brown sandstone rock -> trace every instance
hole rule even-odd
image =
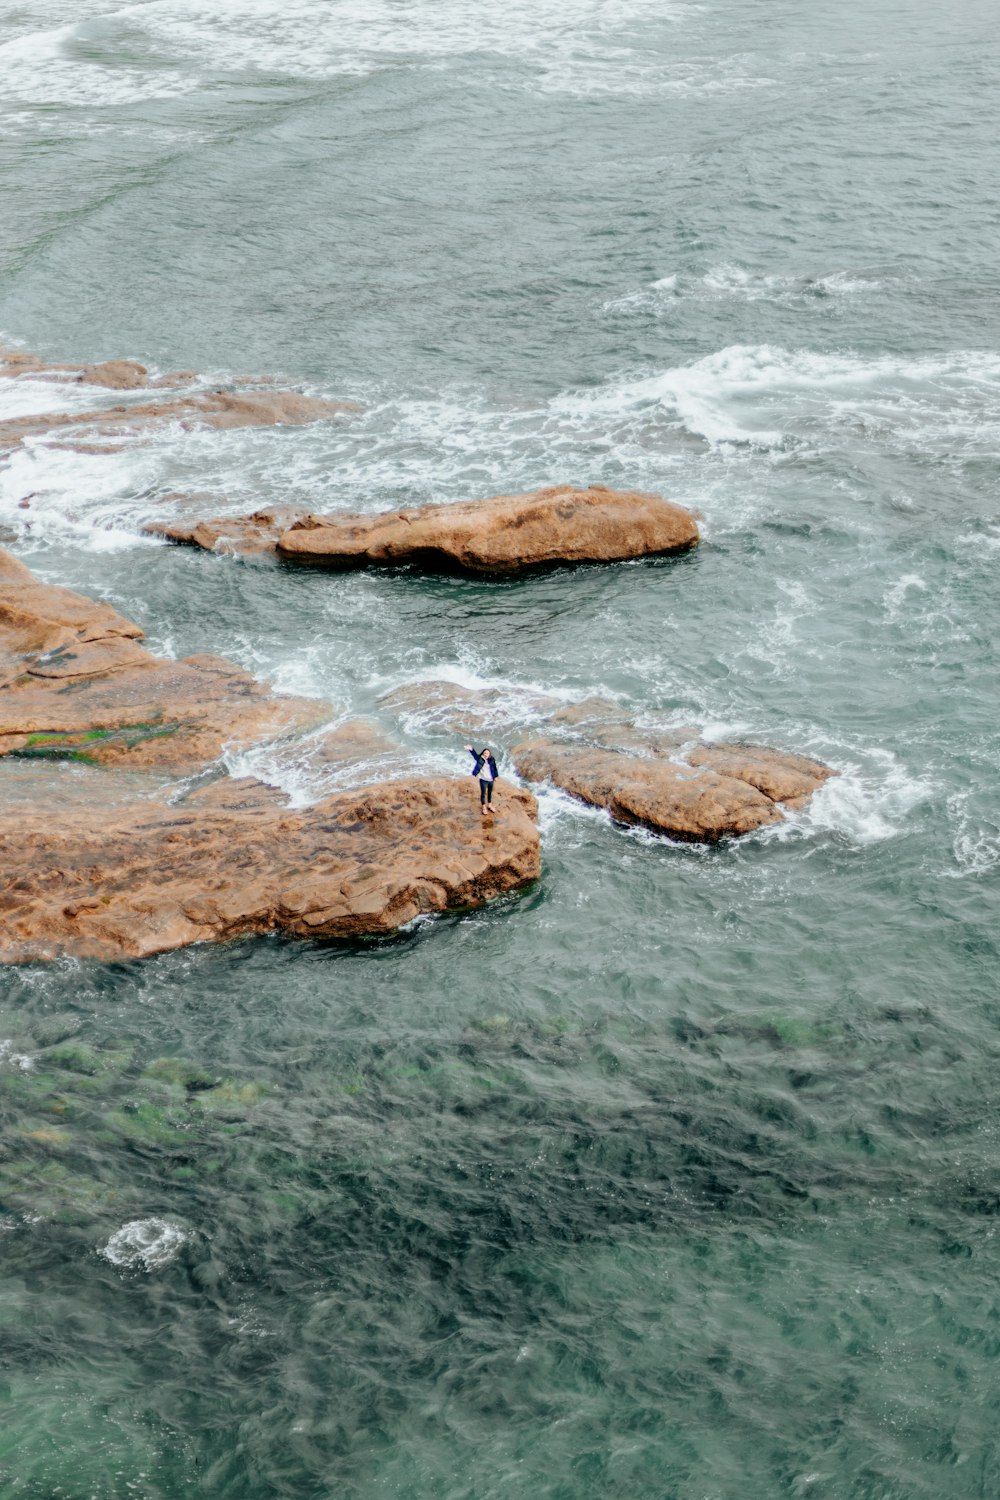
[[[698,528],[691,514],[655,495],[638,492],[617,492],[598,485],[583,490],[567,485],[481,501],[431,506],[374,515],[306,516],[283,534],[277,544],[278,556],[343,568],[410,565],[502,577],[546,566],[613,561],[689,550],[698,540]]]
[[[412,565],[430,570],[500,577],[552,566],[613,561],[677,553],[695,546],[700,535],[692,514],[656,495],[639,492],[617,492],[596,484],[585,490],[567,485],[478,501],[433,505],[387,513],[314,515],[268,509],[246,517],[221,517],[190,525],[151,524],[147,529],[175,540],[217,550],[258,552],[273,547],[283,559],[312,562],[340,569]]]
[[[290,811],[280,794],[253,781],[223,780],[173,806],[163,799],[97,808],[67,806],[56,820],[48,807],[0,807],[0,959],[21,963],[70,955],[87,958],[141,957],[197,942],[275,931],[303,937],[344,938],[390,933],[421,914],[471,907],[525,885],[540,873],[535,798],[508,787],[501,815],[484,827],[474,788],[466,781],[426,778],[341,793],[308,810]]]
[[[155,425],[176,421],[186,430],[199,427],[222,429],[277,425],[304,425],[360,409],[352,403],[337,402],[286,391],[233,391],[219,390],[160,401],[116,406],[83,412],[49,413],[0,421],[0,447],[12,447],[27,437],[83,428],[112,436],[136,432]]]
[[[221,780],[176,802],[162,775],[201,769],[224,749],[310,726],[330,711],[317,701],[278,697],[228,660],[205,655],[163,662],[138,643],[142,631],[106,605],[39,581],[10,554],[0,551],[0,960],[23,962],[68,955],[106,959],[143,956],[191,943],[265,932],[336,938],[391,932],[421,914],[478,905],[538,877],[540,860],[535,801],[530,793],[508,787],[497,819],[484,826],[471,781],[413,775],[337,794],[306,810],[292,810],[281,793],[256,781]],[[308,751],[334,772],[397,750],[371,721],[351,720],[312,741]]]
[[[810,793],[834,772],[818,763],[755,747],[703,746],[691,751],[686,760],[660,755],[641,757],[579,743],[536,739],[517,746],[512,753],[517,772],[532,782],[550,782],[589,805],[605,808],[620,822],[637,825],[686,841],[713,842],[782,821],[781,803],[800,807],[808,794],[801,789],[808,784]]]
[[[260,510],[248,516],[223,517],[192,522],[149,522],[141,529],[148,534],[160,536],[175,543],[195,545],[205,550],[250,555],[275,552],[278,537],[304,514],[300,509],[289,506],[278,506]]]
[[[343,722],[321,736],[317,748],[317,758],[328,766],[342,767],[400,753],[400,746],[393,740],[371,719],[354,718]]]
[[[41,370],[45,368],[44,362],[39,357],[25,351],[9,349],[0,346],[0,377],[15,378],[21,374]]]
[[[689,750],[686,757],[690,764],[707,767],[725,776],[735,778],[755,787],[774,801],[791,808],[800,808],[818,787],[836,773],[829,767],[809,758],[765,747],[719,743],[696,745]]]
[[[103,765],[127,765],[134,769],[157,767],[177,772],[195,769],[217,758],[227,746],[243,747],[263,738],[296,732],[322,721],[329,709],[317,700],[278,696],[232,662],[214,656],[193,656],[180,661],[159,660],[138,643],[143,631],[108,606],[63,588],[42,584],[12,555],[0,549],[0,756],[10,753],[41,759],[68,757]]]
[[[121,360],[114,360],[101,363],[84,365],[77,378],[79,383],[98,385],[109,389],[126,390],[144,387],[149,383],[147,368],[133,361]]]
[[[40,379],[65,384],[90,384],[110,389],[127,390],[141,388],[150,384],[146,367],[134,361],[118,360],[77,365],[66,363],[47,363],[37,356],[23,352],[0,348],[0,377],[15,379],[26,376],[34,380]]]

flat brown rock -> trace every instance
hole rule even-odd
[[[77,378],[79,383],[98,385],[110,389],[126,390],[145,387],[148,383],[148,371],[143,365],[127,360],[113,360],[95,364],[88,364],[82,367]]]
[[[275,931],[300,937],[349,938],[390,933],[422,914],[479,906],[538,877],[540,862],[535,800],[529,793],[508,787],[501,815],[484,825],[470,780],[424,778],[341,793],[305,811],[290,811],[281,795],[255,781],[221,781],[171,807],[164,799],[98,807],[64,806],[55,820],[48,808],[0,807],[0,959],[15,963],[67,956],[96,959],[137,958],[195,943]]]
[[[145,524],[142,529],[147,534],[160,536],[175,543],[199,546],[202,550],[249,555],[275,552],[278,539],[304,512],[288,505],[263,509],[247,516],[220,517],[206,520],[162,522],[154,521]]]
[[[691,747],[686,757],[690,764],[710,768],[722,775],[735,778],[757,788],[774,801],[788,807],[801,807],[817,788],[836,773],[829,767],[813,759],[765,747],[723,744],[702,744]]]
[[[407,565],[501,577],[548,566],[614,561],[683,552],[698,542],[698,528],[690,513],[651,493],[614,491],[599,485],[584,489],[566,485],[515,495],[378,514],[304,517],[280,537],[276,548],[282,558],[311,561],[342,568]]]
[[[767,794],[756,782],[769,783],[774,792],[787,791],[789,805],[801,806],[806,794],[802,789],[808,779],[810,792],[834,772],[820,764],[778,752],[731,746],[696,747],[685,759],[625,754],[582,743],[533,740],[516,747],[512,753],[517,772],[531,782],[549,782],[589,805],[604,808],[619,822],[642,826],[684,841],[715,842],[726,837],[736,836],[782,821],[784,796]],[[780,767],[787,758],[788,767],[783,780]],[[705,761],[695,761],[702,751],[707,752]]]
[[[366,718],[354,718],[342,722],[319,739],[316,749],[317,758],[324,764],[335,767],[353,765],[386,756],[401,754],[401,747],[382,730],[373,720]]]
[[[511,576],[541,568],[669,555],[691,549],[700,537],[692,514],[652,493],[614,491],[597,484],[586,489],[563,485],[521,494],[372,514],[285,515],[269,509],[244,517],[215,518],[186,525],[151,524],[148,529],[171,539],[217,550],[258,552],[273,547],[283,560],[312,562],[339,569],[404,566],[493,577]]]
[[[0,549],[0,756],[11,753],[34,759],[69,758],[92,764],[127,766],[131,769],[161,768],[172,773],[194,770],[216,759],[226,747],[241,748],[264,738],[300,731],[322,721],[329,709],[317,700],[278,696],[234,663],[214,656],[193,656],[177,662],[156,658],[139,643],[143,632],[109,606],[63,588],[42,583],[12,555]]]
[[[146,367],[134,361],[120,360],[75,365],[67,363],[47,363],[38,356],[22,351],[0,348],[0,376],[14,379],[25,376],[35,379],[48,379],[62,383],[85,383],[112,389],[135,389],[150,384]]]
[[[204,427],[219,429],[280,425],[304,425],[358,410],[356,405],[284,391],[234,391],[219,390],[158,401],[114,406],[83,412],[49,413],[0,421],[0,447],[11,447],[27,437],[84,429],[113,436],[137,432],[149,427],[176,421],[185,429]]]
[[[118,614],[111,606],[61,587],[40,582],[25,565],[6,550],[0,549],[0,683],[4,677],[3,658],[11,659],[30,654],[35,655],[86,642],[118,638],[137,639],[144,634],[139,627]]]

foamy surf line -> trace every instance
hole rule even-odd
[[[688,365],[669,369],[655,376],[613,381],[597,392],[562,397],[554,406],[568,417],[610,418],[662,407],[685,429],[713,444],[738,443],[770,447],[797,435],[816,442],[816,430],[835,438],[847,422],[862,423],[892,443],[911,437],[926,445],[938,440],[953,443],[958,432],[970,442],[995,444],[1000,428],[1000,353],[968,351],[916,360],[794,350],[768,345],[733,345]]]
[[[769,474],[748,472],[739,483],[711,459],[741,453],[750,464],[789,443],[851,455],[852,445],[928,456],[995,452],[1000,443],[1000,354],[970,351],[912,361],[735,344],[694,362],[651,375],[611,377],[597,390],[568,390],[528,407],[499,406],[475,388],[433,399],[378,392],[352,422],[219,431],[170,425],[73,449],[55,432],[27,438],[0,463],[0,520],[31,545],[52,538],[102,550],[135,544],[148,520],[245,513],[275,498],[318,511],[385,509],[408,503],[474,498],[557,482],[601,482],[657,490],[707,517],[707,529],[746,521],[762,502]],[[79,410],[80,392],[64,386],[0,381],[0,399],[53,411]],[[214,380],[205,375],[191,389],[206,389]],[[121,393],[102,392],[105,407]]]
[[[765,81],[747,76],[739,61],[668,63],[648,58],[643,42],[650,19],[662,25],[689,21],[698,8],[680,3],[665,6],[652,0],[562,0],[545,8],[514,0],[499,13],[466,0],[443,0],[432,8],[416,0],[345,0],[333,8],[316,0],[248,0],[236,10],[224,0],[162,0],[89,14],[54,6],[41,14],[54,24],[0,41],[0,79],[5,97],[17,103],[106,108],[194,93],[219,79],[252,81],[267,76],[310,81],[371,74],[392,68],[436,67],[459,60],[479,68],[519,63],[518,79],[550,92],[640,94],[679,88],[729,91],[758,86]],[[156,68],[135,66],[135,57],[156,58]]]
[[[874,293],[904,281],[898,274],[887,271],[842,270],[813,275],[769,272],[751,269],[734,262],[722,262],[701,273],[686,270],[663,275],[639,288],[604,301],[600,306],[603,313],[656,316],[670,310],[681,299],[711,303],[726,299],[748,302],[766,301],[805,306],[818,299],[843,298]]]

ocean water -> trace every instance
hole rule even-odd
[[[134,357],[160,370],[279,374],[308,390],[363,402],[359,419],[300,430],[154,435],[83,455],[37,437],[0,464],[2,536],[43,577],[111,599],[166,653],[224,652],[287,690],[378,717],[387,690],[424,679],[613,698],[629,709],[822,756],[840,771],[802,816],[734,847],[690,848],[628,832],[550,792],[542,795],[544,877],[521,897],[354,948],[258,940],[106,966],[65,962],[0,974],[0,1497],[4,1500],[378,1500],[992,1500],[999,1492],[1000,1021],[997,568],[1000,557],[1000,222],[995,99],[1000,30],[986,0],[850,0],[828,9],[776,0],[568,0],[490,7],[467,0],[15,0],[0,12],[0,337],[56,360]],[[414,576],[301,574],[163,547],[138,530],[197,490],[217,513],[281,499],[333,510],[475,496],[570,479],[657,489],[703,514],[704,545],[681,561],[563,573],[500,586]],[[0,416],[86,406],[115,397],[24,381],[0,391]],[[271,752],[250,765],[306,806],[325,789],[303,758]],[[410,721],[400,731],[428,766],[464,773],[463,751]],[[65,769],[59,786],[86,796],[88,770]]]

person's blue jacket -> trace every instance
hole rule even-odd
[[[473,776],[479,777],[485,758],[484,753],[471,749],[470,753],[472,754],[474,761]],[[495,758],[491,752],[490,756],[491,768],[494,781],[499,780],[499,772]]]

